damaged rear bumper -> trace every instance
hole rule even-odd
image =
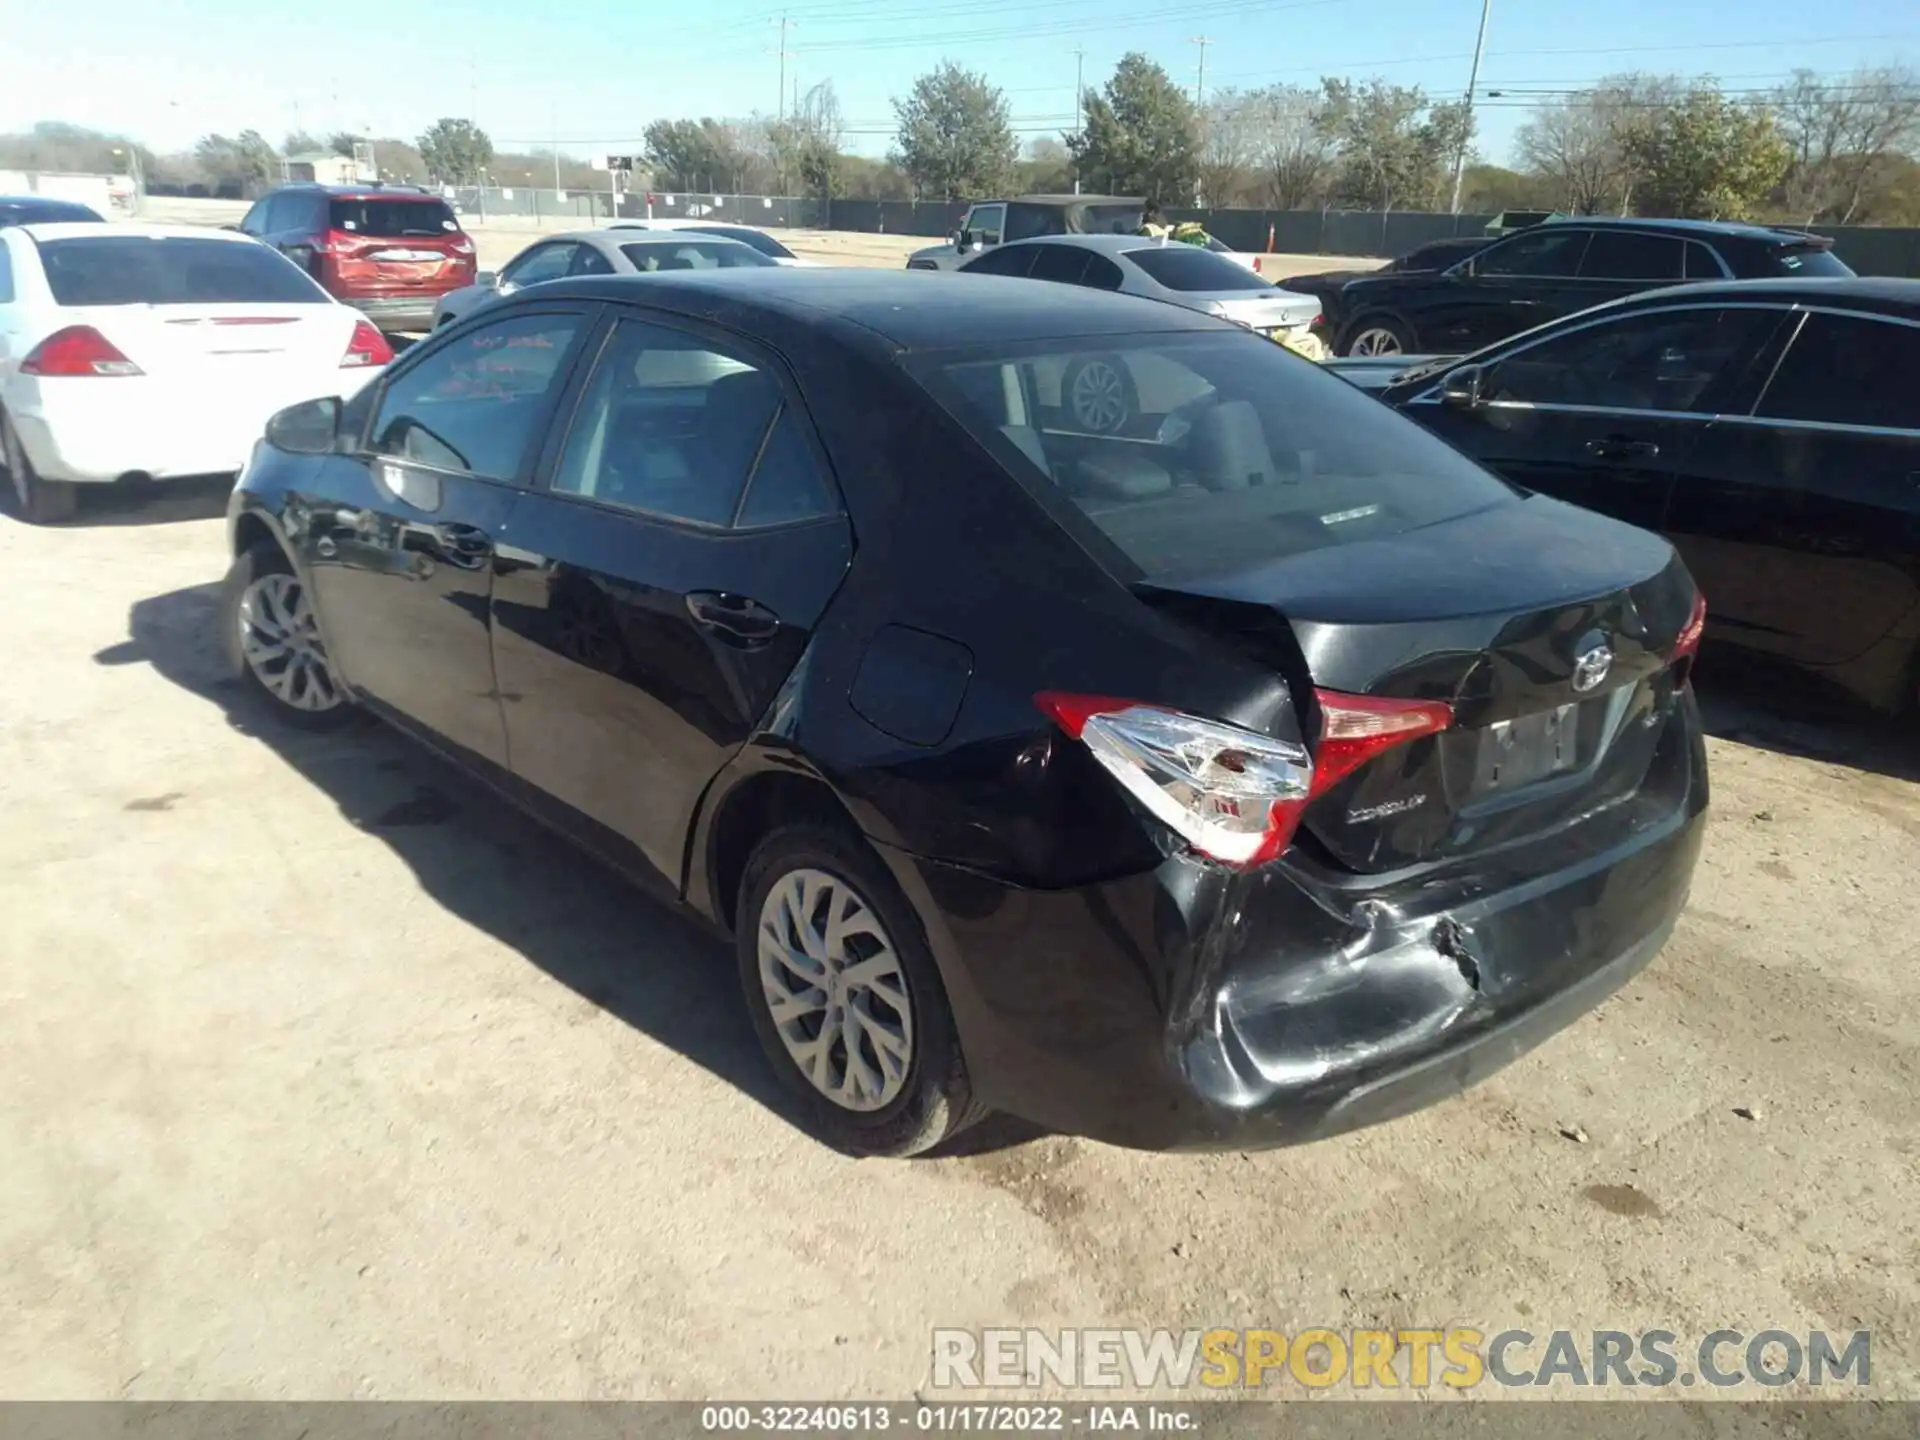
[[[897,854],[888,857],[926,919],[977,1095],[985,1103],[1051,1128],[1142,1149],[1251,1148],[1301,1143],[1404,1115],[1481,1081],[1598,1004],[1656,956],[1683,910],[1702,839],[1707,797],[1705,757],[1695,728],[1669,781],[1555,837],[1463,863],[1375,877],[1318,867],[1299,855],[1246,874],[1175,855],[1147,874],[1067,892],[1033,892]]]

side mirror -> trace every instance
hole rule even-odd
[[[298,403],[277,412],[267,421],[265,439],[276,448],[290,454],[317,455],[332,454],[337,447],[343,407],[340,398],[330,397]]]
[[[1441,399],[1448,407],[1469,411],[1485,409],[1488,403],[1485,391],[1485,371],[1480,365],[1463,365],[1450,372],[1441,382]]]
[[[961,253],[967,253],[979,248],[979,241],[975,232],[963,228],[957,234],[956,243]]]
[[[478,287],[498,290],[502,288],[499,275],[495,272],[489,271],[480,271],[476,273],[475,283]]]

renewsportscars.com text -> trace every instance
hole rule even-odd
[[[1513,1388],[1780,1387],[1790,1385],[1865,1387],[1871,1383],[1871,1333],[1716,1330],[1691,1340],[1665,1330],[1528,1331],[1451,1327],[1424,1329],[1303,1329],[1291,1334],[1271,1329],[1143,1330],[1109,1329],[943,1329],[934,1331],[932,1383],[935,1389],[1107,1388],[1249,1390],[1294,1385],[1315,1389],[1471,1389],[1489,1384]]]

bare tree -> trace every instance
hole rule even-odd
[[[1920,140],[1920,75],[1905,66],[1859,70],[1841,80],[1829,81],[1805,69],[1795,71],[1791,82],[1775,94],[1773,102],[1780,131],[1793,151],[1784,191],[1787,204],[1810,223],[1822,219],[1846,225],[1859,208],[1868,181],[1885,155],[1909,153]]]
[[[1515,150],[1522,167],[1556,186],[1558,201],[1575,214],[1591,215],[1618,203],[1625,192],[1625,158],[1620,141],[1619,108],[1597,89],[1570,96],[1536,110],[1516,134]]]
[[[1253,154],[1267,202],[1279,210],[1310,208],[1321,199],[1334,156],[1334,142],[1324,123],[1323,94],[1316,88],[1276,85],[1247,96]]]
[[[1200,119],[1197,177],[1201,205],[1223,207],[1239,203],[1254,181],[1261,134],[1261,108],[1258,97],[1230,90],[1217,93],[1208,103]]]

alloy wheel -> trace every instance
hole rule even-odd
[[[298,578],[277,571],[256,578],[244,591],[237,611],[242,655],[252,674],[274,699],[296,710],[319,714],[345,703],[319,635],[312,607]]]
[[[1104,361],[1096,360],[1084,364],[1075,375],[1071,386],[1070,403],[1076,422],[1085,430],[1101,435],[1120,429],[1127,417],[1126,381],[1113,365]]]
[[[813,1087],[836,1105],[855,1112],[875,1112],[893,1103],[905,1090],[915,1050],[912,1006],[901,961],[876,911],[846,880],[821,870],[799,867],[782,876],[766,896],[759,918],[757,952],[759,976],[773,1026],[793,1063]]]
[[[1360,332],[1355,338],[1348,353],[1355,356],[1372,356],[1391,355],[1403,353],[1403,347],[1398,337],[1392,330],[1382,327],[1371,327]]]

